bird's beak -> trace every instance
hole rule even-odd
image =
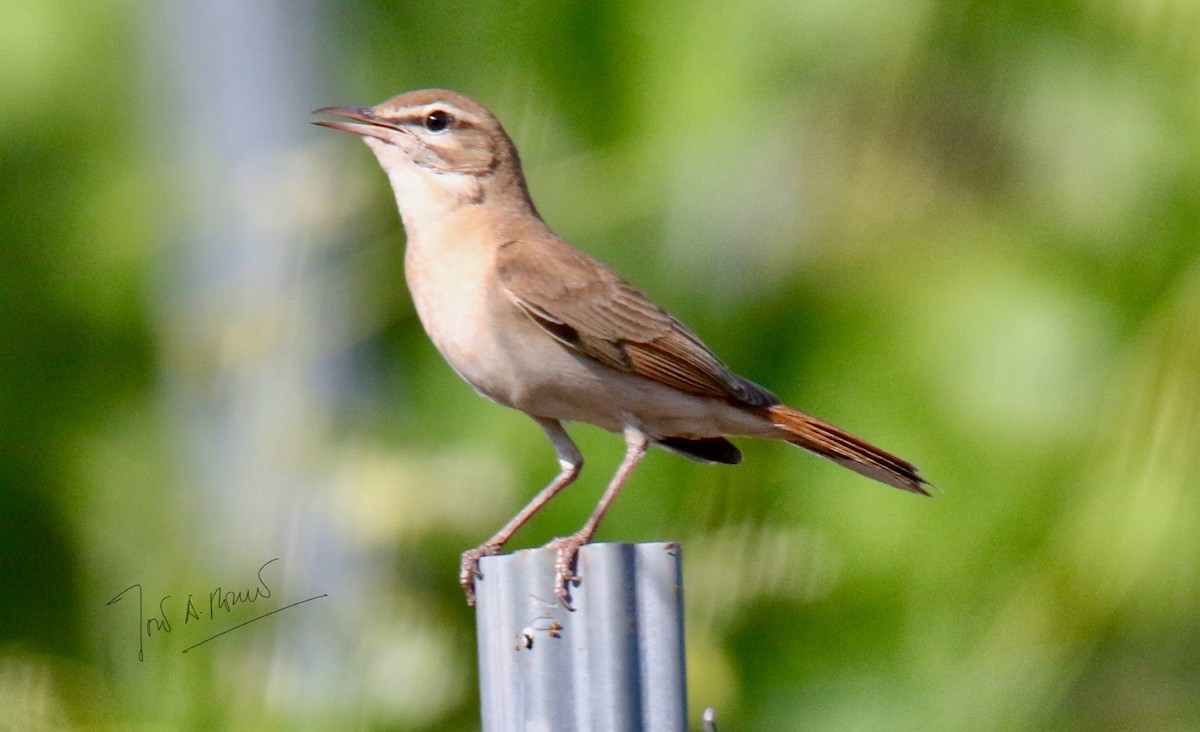
[[[389,131],[399,131],[399,127],[392,123],[379,119],[372,108],[366,107],[348,107],[332,106],[316,110],[312,113],[344,118],[351,121],[331,120],[313,120],[313,124],[347,132],[365,137],[374,137],[386,141],[390,139]]]

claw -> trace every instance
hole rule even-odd
[[[485,544],[462,553],[461,560],[459,581],[465,593],[468,606],[475,606],[475,579],[484,577],[479,567],[479,562],[482,557],[499,554],[501,547],[496,544]]]
[[[559,538],[549,543],[547,547],[555,549],[558,553],[555,563],[555,570],[556,576],[554,588],[554,594],[563,606],[570,611],[575,611],[575,607],[571,604],[569,585],[578,585],[582,578],[573,571],[573,567],[576,563],[578,551],[587,541],[577,534],[567,537]]]

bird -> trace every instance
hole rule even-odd
[[[616,272],[553,233],[532,202],[516,146],[496,116],[471,96],[441,88],[405,92],[373,107],[335,106],[316,109],[313,124],[357,135],[366,143],[389,179],[406,235],[404,266],[407,285],[424,330],[452,369],[482,396],[527,414],[541,427],[554,449],[561,470],[523,509],[484,543],[462,553],[459,578],[469,605],[474,605],[480,558],[498,554],[514,534],[580,474],[584,458],[563,424],[586,422],[624,437],[626,452],[597,505],[579,531],[548,543],[556,552],[554,596],[571,611],[570,588],[585,579],[576,574],[577,552],[592,540],[603,517],[652,444],[704,463],[739,464],[743,454],[729,436],[783,440],[875,480],[915,494],[929,495],[929,484],[912,464],[834,426],[787,405],[765,388],[733,372],[699,337]]]

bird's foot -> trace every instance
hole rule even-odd
[[[584,537],[580,532],[571,536],[555,539],[545,546],[557,550],[557,557],[555,563],[555,570],[556,576],[554,590],[554,594],[563,606],[570,611],[576,610],[570,601],[570,592],[569,588],[570,584],[578,585],[582,578],[573,571],[577,561],[577,555],[581,547],[588,542],[588,538]]]
[[[459,580],[466,596],[467,603],[470,607],[475,605],[475,579],[484,577],[478,565],[481,558],[498,554],[501,550],[502,546],[498,544],[486,543],[462,553]]]

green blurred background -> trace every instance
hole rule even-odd
[[[940,490],[934,501],[892,491],[780,444],[746,444],[742,467],[703,467],[658,451],[647,460],[599,533],[605,541],[683,541],[691,704],[716,707],[727,730],[1200,729],[1200,44],[1198,0],[651,3],[464,3],[4,0],[0,19],[0,728],[467,729],[478,727],[473,620],[455,581],[459,551],[485,538],[556,471],[551,449],[530,419],[481,400],[443,364],[422,333],[402,282],[402,230],[384,177],[361,143],[307,124],[316,106],[375,103],[406,89],[444,85],[488,103],[518,142],[538,208],[558,233],[617,268],[698,332],[735,369],[804,408],[915,461]],[[532,547],[580,525],[622,453],[621,440],[584,425],[572,429],[589,461],[582,479],[517,538]],[[260,574],[273,596],[198,619],[186,616],[186,597],[257,589]],[[291,602],[318,598],[181,654],[215,632]],[[140,635],[138,622],[165,617],[172,627]]]

